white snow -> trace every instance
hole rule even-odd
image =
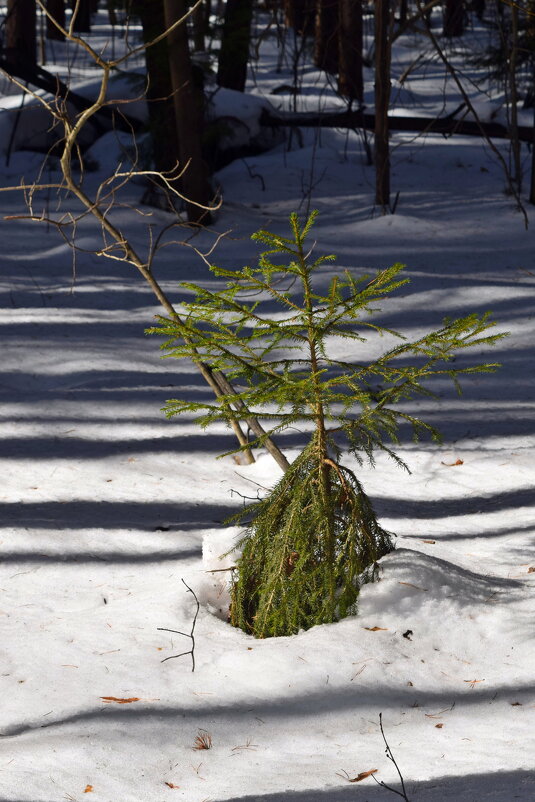
[[[0,434],[0,621],[0,799],[33,802],[76,800],[151,802],[173,799],[195,802],[382,802],[395,796],[369,778],[350,784],[347,778],[377,768],[376,778],[399,790],[399,776],[384,752],[378,715],[413,802],[531,802],[535,795],[534,590],[535,582],[534,343],[535,214],[523,196],[530,224],[526,230],[493,153],[476,138],[392,135],[392,188],[400,194],[395,215],[381,216],[373,205],[374,177],[356,133],[302,130],[303,143],[232,163],[218,174],[225,202],[213,230],[233,232],[219,243],[211,260],[226,267],[253,261],[259,249],[248,237],[260,227],[284,233],[289,211],[321,210],[314,236],[321,251],[337,253],[338,265],[362,275],[398,261],[406,264],[411,284],[385,303],[377,319],[409,336],[440,324],[442,318],[492,309],[500,330],[511,334],[484,357],[504,364],[495,375],[467,377],[461,399],[443,383],[437,400],[424,399],[407,406],[444,431],[444,446],[404,441],[398,451],[412,471],[409,475],[380,454],[375,468],[355,466],[384,526],[397,534],[395,551],[381,560],[380,581],[362,588],[359,615],[291,637],[257,641],[226,624],[225,568],[230,568],[238,529],[222,523],[249,496],[274,483],[281,472],[266,454],[250,467],[215,457],[232,446],[232,435],[223,425],[202,432],[189,417],[167,421],[159,410],[178,387],[196,397],[210,394],[192,365],[160,359],[158,339],[143,334],[161,311],[141,279],[122,263],[79,252],[74,274],[69,246],[45,223],[2,221]],[[154,271],[174,300],[181,300],[180,280],[214,281],[190,246],[161,249]],[[173,221],[165,212],[143,208],[144,217],[134,212],[143,190],[131,183],[114,215],[139,249],[149,246],[149,230]],[[275,39],[267,37],[253,90],[257,96],[291,80],[289,68],[276,73]],[[122,136],[109,135],[92,148],[99,170],[85,177],[92,191],[125,148]],[[430,114],[440,107],[444,78],[437,65],[416,77]],[[16,152],[1,177],[4,186],[35,174],[40,156]],[[315,70],[304,70],[303,108],[332,101],[325,82]],[[414,58],[418,40],[412,36],[398,43],[394,63],[400,70]],[[100,244],[98,225],[87,219],[80,225],[79,244],[90,251]],[[189,655],[160,662],[190,649],[195,602],[183,579],[202,602],[195,629],[195,672]],[[21,196],[0,192],[1,216],[23,214]],[[302,442],[293,430],[280,438],[280,446],[293,458]],[[243,98],[250,126],[264,100]],[[205,231],[189,243],[206,252],[216,236]],[[210,750],[193,748],[200,730],[212,736]],[[38,202],[53,214],[57,200],[52,192]],[[385,342],[374,338],[363,353],[378,354]],[[63,211],[78,210],[72,201],[62,200]],[[240,115],[235,98],[226,113]]]

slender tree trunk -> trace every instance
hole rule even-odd
[[[527,38],[526,36],[527,45],[531,51],[531,91],[533,99],[533,134],[531,150],[531,166],[529,202],[535,206],[535,0],[528,0],[527,9]]]
[[[476,14],[477,18],[481,21],[483,20],[486,5],[485,0],[472,0],[472,7]]]
[[[307,327],[307,337],[311,372],[314,378],[314,395],[310,402],[311,411],[315,417],[318,477],[318,489],[322,503],[326,525],[326,530],[324,534],[327,569],[329,573],[329,592],[331,604],[334,610],[336,590],[334,581],[335,541],[334,510],[331,496],[332,492],[328,465],[326,461],[328,457],[328,448],[324,406],[322,400],[321,382],[319,378],[320,370],[314,324],[314,299],[311,284],[305,267],[306,259],[302,246],[299,245],[299,263],[301,267],[300,273],[304,291],[304,303],[308,320]]]
[[[319,68],[333,74],[338,73],[338,63],[339,59],[338,44],[339,14],[339,0],[317,0],[316,5],[314,58],[314,64]]]
[[[285,24],[293,29],[298,34],[304,36],[313,36],[315,23],[315,0],[284,0]]]
[[[518,45],[518,8],[514,3],[511,7],[511,24],[508,73],[510,112],[510,124],[511,148],[513,165],[512,174],[513,181],[515,182],[518,193],[520,194],[522,185],[521,148],[518,129],[518,102],[517,79],[516,71],[517,69]]]
[[[212,13],[212,0],[204,0],[203,6],[204,12],[204,28],[207,35],[209,34],[210,24],[210,20]]]
[[[168,37],[169,62],[176,126],[178,135],[180,164],[181,169],[186,168],[181,180],[182,191],[188,200],[186,206],[189,221],[207,223],[211,220],[209,212],[195,204],[209,205],[213,195],[208,178],[207,169],[202,156],[201,147],[204,111],[204,94],[202,86],[196,83],[190,56],[186,23],[177,27]],[[188,11],[187,0],[164,0],[165,21],[168,28]]]
[[[252,0],[227,0],[224,21],[218,65],[217,82],[219,86],[243,92],[246,84],[253,5]]]
[[[363,44],[363,31],[362,0],[339,0],[339,64],[338,87],[339,93],[346,96],[351,100],[355,100],[362,106],[364,93],[362,52]]]
[[[75,15],[73,28],[76,33],[91,33],[91,4],[90,0],[71,0],[71,5],[73,12]]]
[[[65,28],[65,5],[64,0],[47,0],[46,6],[47,10],[62,27]],[[65,37],[52,22],[47,16],[46,31],[47,38],[51,40],[63,41]]]
[[[174,169],[179,161],[179,147],[173,100],[173,91],[170,72],[168,46],[167,40],[165,39],[157,44],[145,50],[148,86],[147,93],[149,120],[154,165],[156,170],[163,173],[169,173]],[[163,3],[152,0],[134,0],[132,11],[141,21],[144,42],[151,41],[165,30],[165,19]]]
[[[399,22],[401,27],[405,25],[407,20],[408,14],[408,0],[400,0],[399,11]]]
[[[449,38],[461,36],[464,31],[464,4],[463,0],[446,0],[444,7],[443,30],[443,35]]]
[[[376,181],[376,203],[386,212],[389,206],[390,194],[390,171],[388,114],[391,87],[390,70],[390,38],[389,34],[390,16],[389,0],[375,0],[375,159]]]
[[[106,0],[106,7],[107,9],[109,22],[113,29],[118,23],[117,13],[114,5],[112,0]]]
[[[9,63],[32,66],[36,64],[36,9],[35,0],[8,0],[5,24],[5,58]]]
[[[530,191],[529,202],[535,206],[535,105],[534,103],[533,118],[533,132],[531,162]],[[535,83],[535,74],[533,77]]]
[[[203,3],[197,7],[192,16],[193,22],[193,44],[195,52],[204,52],[205,48],[206,19],[205,12],[204,3]]]

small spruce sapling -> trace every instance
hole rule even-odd
[[[248,519],[247,530],[239,545],[243,549],[232,590],[231,623],[258,637],[289,635],[317,624],[332,622],[355,612],[360,584],[373,577],[378,559],[393,548],[390,534],[380,527],[370,502],[353,471],[339,463],[342,448],[360,463],[365,456],[372,462],[375,449],[386,450],[400,465],[404,464],[388,444],[398,442],[399,426],[409,424],[416,440],[424,432],[439,440],[439,433],[430,425],[395,406],[417,394],[432,395],[424,381],[437,375],[451,378],[459,391],[460,374],[493,371],[498,363],[484,363],[460,368],[451,366],[452,355],[464,349],[494,344],[504,334],[491,334],[488,314],[445,321],[442,327],[412,342],[368,318],[377,302],[409,281],[399,276],[404,266],[397,264],[372,276],[356,278],[347,270],[333,275],[326,292],[318,289],[319,270],[334,256],[312,257],[312,249],[305,244],[317,213],[313,212],[303,224],[292,213],[289,238],[259,230],[252,238],[268,247],[261,255],[257,266],[231,270],[212,267],[213,274],[225,282],[216,290],[185,283],[196,299],[183,305],[180,321],[160,318],[160,326],[149,331],[167,337],[162,347],[173,358],[190,358],[192,349],[215,369],[225,371],[248,411],[266,421],[267,437],[299,424],[313,430],[308,444],[267,496],[247,507],[236,519]],[[196,413],[202,427],[226,419],[225,406],[237,399],[231,394],[215,402],[171,399],[164,409],[169,417],[186,411]],[[367,361],[361,345],[370,331],[396,336],[401,342],[373,361]],[[334,358],[331,346],[336,337],[354,342],[355,361]],[[282,264],[274,264],[273,257],[283,255]],[[270,311],[275,303],[280,313]]]

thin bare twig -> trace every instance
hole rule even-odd
[[[406,802],[410,802],[406,790],[403,777],[386,738],[383,727],[382,718],[382,713],[379,713],[379,719],[380,729],[385,745],[385,753],[387,757],[394,765],[397,771],[400,780],[402,791],[400,791],[388,785],[384,781],[380,781],[375,778],[374,774],[370,774],[377,784],[394,793],[402,797]]]
[[[195,637],[194,632],[200,608],[200,604],[194,591],[187,584],[183,578],[181,580],[187,589],[194,597],[196,604],[196,611],[193,620],[190,632],[186,633],[166,628],[158,627],[158,631],[166,631],[182,635],[191,639],[191,649],[176,655],[172,655],[162,660],[162,663],[168,660],[173,659],[190,654],[192,661],[192,673],[195,669]]]

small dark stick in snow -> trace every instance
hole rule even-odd
[[[410,802],[405,789],[404,780],[398,765],[394,757],[386,738],[383,727],[382,720],[382,713],[380,713],[379,718],[380,730],[386,747],[385,752],[386,756],[394,765],[399,776],[402,790],[400,792],[382,781],[377,780],[373,774],[371,775],[375,782],[379,785],[402,797],[406,802]]]
[[[158,631],[164,631],[171,632],[185,636],[190,638],[192,644],[191,649],[185,652],[165,658],[161,661],[162,663],[168,660],[177,658],[189,654],[191,655],[192,663],[192,673],[195,669],[195,657],[194,653],[195,647],[195,641],[194,632],[196,623],[200,608],[200,604],[195,593],[187,584],[184,579],[181,579],[182,583],[186,586],[188,592],[192,593],[196,603],[196,610],[191,629],[190,634],[171,629],[158,627]]]

